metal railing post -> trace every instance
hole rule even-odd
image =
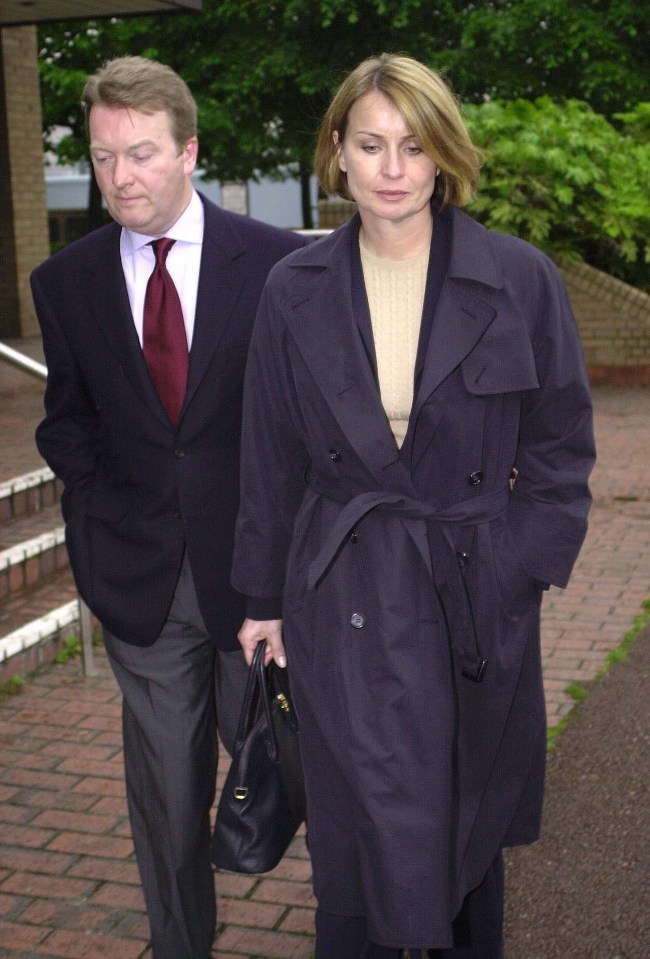
[[[94,664],[93,635],[93,630],[90,610],[83,600],[79,597],[78,602],[82,652],[83,672],[85,677],[92,677],[97,675],[97,670]]]

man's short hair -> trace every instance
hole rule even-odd
[[[195,100],[187,84],[171,67],[153,60],[136,56],[128,56],[107,61],[96,73],[88,77],[82,95],[82,103],[85,113],[86,129],[88,133],[91,108],[96,105],[130,108],[146,114],[164,111],[168,113],[171,133],[180,151],[197,132],[197,109]]]

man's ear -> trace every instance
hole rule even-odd
[[[198,155],[198,139],[195,137],[191,137],[185,144],[183,148],[184,164],[184,173],[189,176],[193,173],[196,166]]]

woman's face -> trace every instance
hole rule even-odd
[[[373,91],[359,98],[352,107],[348,115],[347,131],[343,142],[334,134],[340,169],[346,173],[348,189],[356,202],[363,222],[368,225],[373,221],[378,226],[384,221],[391,221],[397,224],[416,218],[430,218],[430,203],[438,170],[434,161],[423,152],[416,138],[408,128],[400,111],[385,95],[377,91]]]

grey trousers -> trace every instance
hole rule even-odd
[[[210,959],[216,921],[214,877],[209,857],[210,835],[210,812],[215,796],[217,757],[217,729],[226,748],[232,749],[248,670],[242,652],[222,653],[210,642],[199,609],[189,563],[185,559],[167,622],[153,646],[139,647],[123,642],[104,631],[106,651],[123,695],[123,729],[125,776],[131,829],[150,925],[153,959]]]

